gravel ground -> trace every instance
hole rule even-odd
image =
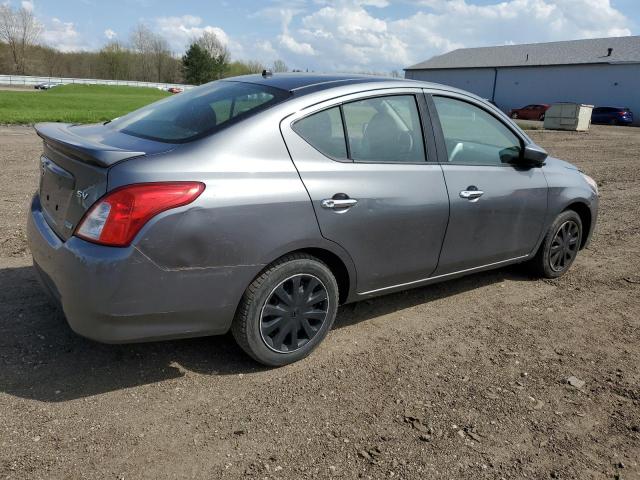
[[[38,139],[29,128],[0,127],[0,478],[126,478],[440,478],[515,478],[640,479],[640,129],[594,126],[589,134],[535,131],[530,134],[553,154],[573,162],[596,178],[601,188],[601,210],[594,243],[579,256],[568,276],[552,281],[536,280],[513,267],[351,305],[340,310],[336,326],[316,353],[300,363],[278,369],[262,369],[246,358],[228,336],[127,346],[103,346],[75,336],[36,285],[25,242],[24,224],[29,198],[37,183]]]

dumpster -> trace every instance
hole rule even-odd
[[[589,105],[573,103],[555,103],[545,112],[544,129],[560,130],[587,131],[590,124],[593,105]]]

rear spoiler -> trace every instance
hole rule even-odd
[[[45,143],[67,155],[78,159],[84,162],[103,167],[108,167],[123,160],[144,155],[147,152],[132,151],[118,148],[100,143],[75,134],[68,129],[73,124],[57,123],[40,123],[35,125],[36,133],[43,139]]]

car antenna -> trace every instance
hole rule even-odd
[[[273,76],[273,72],[272,71],[268,69],[264,69],[262,72],[262,77],[266,78],[269,77]]]

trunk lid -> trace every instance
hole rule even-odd
[[[40,182],[39,191],[43,214],[47,222],[59,237],[66,240],[70,237],[84,214],[98,198],[102,197],[107,191],[108,170],[113,165],[124,160],[169,150],[175,146],[136,138],[113,130],[104,125],[75,126],[67,124],[51,123],[35,125],[36,132],[43,140],[43,152],[40,165]]]

